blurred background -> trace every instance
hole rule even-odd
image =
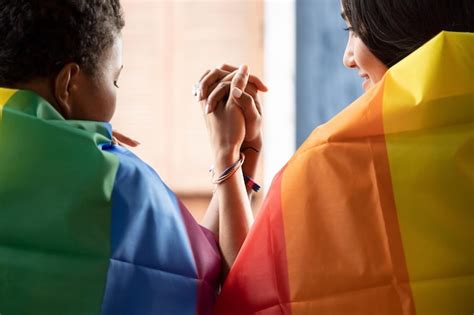
[[[118,109],[113,121],[114,128],[140,141],[141,145],[133,151],[158,171],[161,177],[178,195],[197,219],[201,218],[212,195],[212,187],[208,170],[213,161],[201,110],[192,93],[192,87],[205,71],[227,63],[235,65],[248,64],[252,73],[262,78],[271,91],[260,96],[264,107],[264,148],[256,180],[264,187],[254,198],[254,212],[258,209],[273,177],[316,126],[325,122],[363,93],[356,71],[346,70],[341,63],[346,41],[345,25],[340,16],[340,4],[338,0],[122,0],[127,24],[123,32],[124,48],[124,67],[119,83]]]

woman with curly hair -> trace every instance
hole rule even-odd
[[[221,250],[223,254],[224,275],[232,264],[252,221],[248,199],[241,198],[225,206],[222,216],[231,215],[233,222],[232,229],[219,228],[219,222],[208,220],[208,225],[216,234],[198,224],[172,191],[164,184],[154,170],[125,148],[117,145],[109,122],[115,111],[118,82],[122,66],[122,49],[121,32],[124,22],[119,0],[0,0],[0,314],[17,314],[210,314],[221,279]],[[224,195],[233,194],[241,183],[228,181]],[[118,134],[119,138],[133,145],[132,141]],[[233,195],[224,200],[233,200]]]

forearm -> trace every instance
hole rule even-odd
[[[255,179],[257,171],[258,165],[258,161],[260,156],[260,152],[262,147],[262,140],[261,135],[254,140],[250,142],[243,143],[241,150],[246,156],[245,162],[242,167],[243,174],[254,179]],[[252,199],[253,191],[251,187],[246,187],[246,188],[250,202]]]
[[[262,140],[260,135],[258,138],[250,143],[246,143],[242,146],[241,151],[246,155],[245,161],[242,167],[243,174],[244,174],[252,178],[256,177],[258,166],[258,162],[262,145]],[[202,225],[210,230],[217,236],[219,235],[219,198],[216,192],[212,197],[212,198],[201,222]],[[253,190],[249,187],[246,187],[247,195],[250,202],[252,201]]]
[[[201,225],[213,232],[216,237],[220,236],[219,235],[219,211],[218,196],[217,194],[213,194],[211,200],[205,213],[201,221]]]
[[[250,202],[248,198],[241,168],[239,168],[236,173],[225,181],[217,186],[216,193],[218,200],[219,242],[222,254],[223,262],[223,273],[225,277],[233,264],[238,253],[242,245],[253,222],[253,217]],[[216,171],[222,172],[226,168],[238,159],[238,154],[235,154],[230,157],[218,157],[216,164]]]
[[[203,221],[212,231],[217,231],[223,260],[223,272],[224,278],[233,264],[253,222],[253,216],[242,169],[242,165],[244,161],[240,160],[240,148],[245,143],[245,139],[254,139],[259,136],[261,119],[259,102],[255,100],[256,96],[256,91],[247,92],[246,88],[249,78],[249,70],[247,65],[241,65],[238,70],[231,77],[231,82],[225,82],[217,85],[210,94],[205,93],[199,96],[201,100],[208,98],[206,102],[201,103],[216,160],[215,171],[216,196],[212,199],[207,213]],[[255,175],[257,157],[250,153],[248,158],[255,163],[248,163],[245,170],[251,177]],[[212,73],[208,74],[208,79],[212,76],[219,76],[218,72]],[[201,82],[199,87],[209,86]],[[225,98],[225,103],[218,103]],[[200,81],[207,82],[206,77]]]

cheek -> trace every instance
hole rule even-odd
[[[362,71],[366,73],[369,72],[370,66],[370,57],[368,53],[368,49],[358,40],[356,44],[354,46],[354,58],[356,61],[358,66]]]
[[[372,53],[359,39],[360,42],[354,50],[355,59],[356,59],[359,67],[362,71],[368,75],[371,81],[375,84],[381,79],[388,68],[374,55]]]
[[[102,121],[106,122],[110,121],[115,111],[116,103],[116,88],[112,84],[108,84],[105,82],[91,82],[89,87],[83,95],[83,103],[87,104],[85,107],[86,112],[81,114],[89,119],[88,120],[98,121]]]
[[[102,115],[103,121],[107,121],[107,122],[111,120],[115,111],[117,95],[115,86],[109,86],[102,88],[100,92],[101,96],[98,96],[98,99],[100,99],[100,104],[101,109],[100,111]]]

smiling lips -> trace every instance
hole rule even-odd
[[[366,91],[369,88],[370,84],[370,79],[368,75],[363,73],[359,73],[359,76],[364,79],[362,85],[362,86]]]

